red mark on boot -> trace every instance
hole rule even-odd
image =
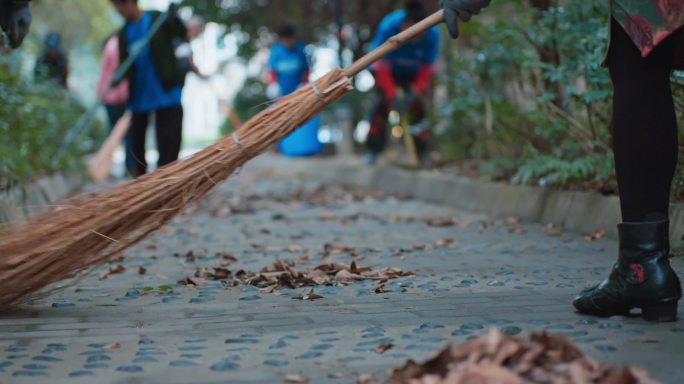
[[[637,283],[642,284],[645,280],[645,278],[643,268],[638,264],[629,264],[629,267],[631,271],[635,274],[637,279]]]

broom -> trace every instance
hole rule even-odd
[[[442,11],[438,11],[412,27],[395,36],[345,69],[336,69],[317,81],[279,100],[277,104],[252,118],[230,136],[183,161],[178,161],[93,198],[59,207],[55,210],[38,216],[24,223],[0,231],[0,308],[16,303],[50,284],[71,276],[78,272],[104,263],[168,223],[188,205],[199,200],[220,182],[226,179],[250,159],[264,152],[271,146],[322,111],[326,106],[340,99],[352,91],[351,78],[373,63],[444,20]]]
[[[113,155],[117,147],[123,140],[130,126],[132,115],[128,112],[118,120],[107,139],[89,163],[88,168],[90,175],[94,181],[101,182],[106,181],[109,176],[112,164]]]

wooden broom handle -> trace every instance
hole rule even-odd
[[[438,25],[444,21],[444,15],[443,10],[439,10],[411,27],[394,36],[387,40],[384,44],[362,57],[345,69],[345,71],[350,78],[354,76],[388,54],[396,50],[417,36],[433,27]]]

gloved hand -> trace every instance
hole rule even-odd
[[[7,25],[2,25],[1,27],[6,30],[11,48],[18,48],[22,43],[24,38],[28,33],[32,18],[28,5],[29,0],[14,0],[11,2],[7,2],[10,4],[2,4],[3,7],[7,6],[7,11],[10,15],[7,15],[7,20],[0,20],[1,23],[7,21]]]
[[[469,21],[472,16],[479,14],[481,10],[489,6],[491,0],[442,0],[442,4],[444,11],[445,20],[451,37],[455,39],[459,36],[459,19],[464,22]]]

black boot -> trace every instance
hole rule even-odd
[[[677,301],[683,296],[679,279],[671,267],[669,261],[669,221],[641,223],[623,223],[618,226],[620,242],[619,247],[619,258],[608,278],[593,288],[585,290],[576,297],[573,304],[578,311],[587,314],[605,317],[616,315],[626,315],[634,308],[641,308],[643,319],[650,321],[677,321]]]

